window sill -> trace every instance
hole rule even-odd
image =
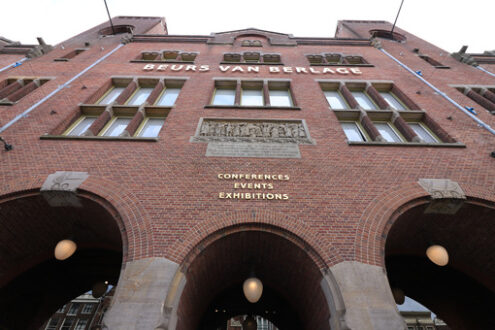
[[[225,109],[246,110],[301,110],[301,108],[299,107],[274,106],[251,106],[231,105],[207,105],[203,108],[208,109]]]
[[[280,66],[284,66],[284,64],[280,62],[269,63],[265,62],[233,62],[223,61],[219,63],[222,65],[263,65]]]
[[[430,143],[408,142],[379,142],[375,141],[367,142],[347,141],[348,144],[352,146],[389,146],[412,147],[436,147],[459,148],[465,148],[466,146],[462,143]]]
[[[443,66],[434,66],[434,68],[439,69],[450,69],[450,67],[449,66],[445,66],[441,65]]]
[[[327,66],[346,67],[374,67],[374,65],[372,64],[343,64],[345,63],[340,64],[320,63],[313,63],[309,65],[312,66]]]
[[[194,64],[194,61],[187,61],[169,60],[132,60],[129,62],[134,63],[163,63],[180,64]]]
[[[59,62],[67,62],[70,60],[67,58],[55,58],[54,61]]]
[[[16,104],[16,102],[6,101],[0,101],[0,106],[2,105],[11,106],[15,104]]]
[[[76,136],[54,135],[50,135],[49,134],[40,136],[40,140],[89,140],[112,141],[121,141],[144,142],[157,142],[159,139],[159,137],[144,138],[142,137],[119,137],[97,136]]]

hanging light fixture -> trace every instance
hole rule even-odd
[[[98,298],[104,295],[106,292],[108,288],[108,282],[106,281],[104,282],[98,282],[93,285],[92,290],[92,295],[94,298]]]
[[[395,287],[392,288],[392,293],[396,304],[401,305],[405,302],[405,295],[402,289]]]
[[[77,244],[72,240],[68,239],[64,239],[64,240],[59,241],[56,246],[54,252],[55,258],[58,260],[64,260],[68,258],[73,255],[77,248]]]
[[[243,291],[246,298],[249,302],[254,303],[258,302],[261,297],[263,289],[263,285],[261,281],[257,278],[253,276],[244,281],[243,286]]]
[[[245,330],[256,330],[257,328],[257,324],[256,320],[253,316],[249,315],[243,322],[242,325],[242,329]]]
[[[434,263],[439,266],[444,266],[448,264],[449,260],[449,256],[447,251],[443,246],[439,245],[431,245],[431,246],[427,248],[426,253],[427,257]]]

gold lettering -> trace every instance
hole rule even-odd
[[[284,200],[288,200],[289,199],[289,195],[287,194],[283,194],[283,198]]]
[[[289,175],[284,175],[284,180],[289,180]]]
[[[238,174],[232,174],[232,179],[238,179]]]
[[[347,68],[337,68],[336,71],[337,73],[345,75],[349,74],[349,72]]]
[[[362,73],[359,68],[350,68],[350,70],[353,74],[357,75],[361,75]]]
[[[249,189],[253,189],[253,185],[251,182],[247,184],[247,188]]]
[[[281,70],[277,67],[271,67],[270,65],[269,70],[269,72],[274,73],[279,73],[280,71]]]
[[[300,72],[304,73],[308,73],[306,69],[307,68],[301,67],[296,67],[296,73],[302,73]]]
[[[224,174],[224,178],[227,179],[231,179],[231,175],[229,174]]]
[[[335,72],[330,68],[324,68],[323,71],[323,73],[328,73],[335,74]]]
[[[274,199],[275,196],[273,195],[275,194],[269,193],[266,194],[267,199],[271,200]]]
[[[230,193],[226,193],[225,196],[226,199],[232,199],[232,194]]]
[[[225,193],[224,192],[220,192],[219,194],[219,198],[222,199],[226,198],[225,197]]]
[[[272,183],[268,183],[268,189],[272,190],[274,188]]]
[[[235,199],[239,199],[240,195],[239,193],[233,193],[233,198]]]
[[[234,189],[239,189],[239,184],[240,183],[236,182],[234,184]]]
[[[218,179],[223,179],[223,175],[222,174],[218,174]]]
[[[261,184],[259,183],[255,183],[254,185],[254,189],[261,189]]]
[[[275,194],[275,199],[277,200],[281,200],[282,198],[282,194]]]
[[[187,65],[185,71],[196,71],[196,65]]]

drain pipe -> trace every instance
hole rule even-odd
[[[74,81],[81,76],[111,55],[119,49],[125,45],[120,43],[119,45],[99,59],[72,78],[63,84],[58,86],[56,89],[39,101],[17,116],[9,122],[0,128],[0,134],[12,125],[32,111],[37,107],[45,102],[58,92],[65,88]]]
[[[2,72],[10,68],[14,68],[20,65],[26,60],[27,60],[27,58],[23,58],[19,60],[0,69],[0,72]]]
[[[476,68],[494,77],[495,77],[495,74],[478,65],[477,67],[476,65]]]
[[[452,99],[446,94],[430,83],[422,77],[407,66],[401,62],[392,55],[382,48],[377,46],[377,50],[378,49],[402,67],[415,76],[432,89],[452,104],[474,120],[481,126],[487,130],[491,133],[495,135],[495,130],[474,115],[466,109],[460,105]]]

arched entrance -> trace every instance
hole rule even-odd
[[[270,321],[280,329],[330,329],[330,323],[329,290],[324,290],[325,284],[324,274],[318,264],[323,264],[311,247],[296,236],[279,228],[258,224],[246,224],[231,228],[227,228],[202,241],[188,256],[180,269],[187,279],[178,304],[176,329],[225,329],[229,318],[239,315],[258,315]],[[253,304],[248,302],[242,292],[242,283],[253,272],[263,283],[263,294],[259,302]]]
[[[387,237],[385,249],[385,258],[388,277],[391,286],[400,289],[408,296],[424,305],[446,322],[451,329],[495,329],[495,323],[493,316],[495,312],[495,239],[495,205],[481,200],[468,199],[457,212],[432,211],[430,199],[420,198],[404,206],[392,216],[391,222],[393,222]],[[449,254],[449,264],[444,267],[439,267],[428,260],[424,252],[432,243],[444,246]]]
[[[119,277],[123,255],[123,246],[120,221],[115,218],[116,213],[108,203],[88,193],[73,195],[74,201],[73,205],[57,206],[50,205],[45,197],[37,190],[15,195],[11,195],[1,200],[0,207],[0,284],[0,328],[13,329],[37,329],[62,305],[83,293],[89,291],[96,282],[106,281],[116,286]],[[78,247],[74,255],[63,261],[55,260],[54,255],[54,248],[59,240],[70,238],[76,242]]]

